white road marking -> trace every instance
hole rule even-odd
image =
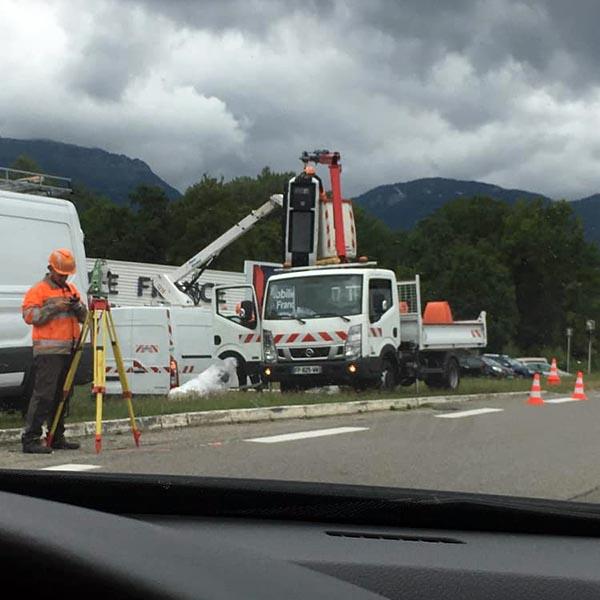
[[[433,416],[440,418],[449,418],[449,419],[466,417],[489,413],[501,412],[505,409],[495,408],[480,408],[482,409],[477,409],[455,412],[444,414],[437,414]]]
[[[307,431],[256,438],[243,440],[248,442],[269,443],[274,443],[291,441],[310,438],[349,433],[368,430],[370,428],[364,427],[339,427],[335,428]]]
[[[573,399],[569,397],[564,397],[566,398],[560,398],[545,400],[546,403],[556,404],[568,402],[577,402],[580,400]]]
[[[77,464],[71,463],[69,464],[57,465],[41,469],[41,470],[58,471],[85,471],[99,468],[101,467],[97,465],[81,464]]]

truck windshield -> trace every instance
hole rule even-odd
[[[341,274],[333,275],[307,276],[269,282],[266,297],[265,319],[320,318],[353,315],[361,313],[362,275],[353,275]]]

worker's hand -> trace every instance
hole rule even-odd
[[[76,312],[81,309],[82,305],[80,298],[75,296],[72,296],[69,300],[69,309],[74,312]]]
[[[62,312],[69,311],[72,305],[68,298],[61,297],[56,299],[52,302],[52,306],[55,312]]]

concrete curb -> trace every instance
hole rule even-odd
[[[137,424],[141,431],[150,431],[195,426],[273,421],[284,419],[313,418],[391,410],[403,410],[476,400],[490,400],[516,396],[525,396],[527,391],[515,392],[446,396],[417,397],[397,399],[381,399],[345,402],[238,409],[215,410],[142,417],[137,418]],[[67,424],[66,431],[69,437],[81,437],[95,434],[95,420],[81,423]],[[130,419],[103,420],[103,434],[130,433]],[[0,430],[0,444],[20,441],[22,428]]]

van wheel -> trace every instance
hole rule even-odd
[[[248,378],[247,369],[245,361],[240,355],[233,353],[225,353],[218,358],[222,360],[226,358],[235,358],[237,362],[236,374],[238,381],[238,387],[241,388],[246,387]]]

